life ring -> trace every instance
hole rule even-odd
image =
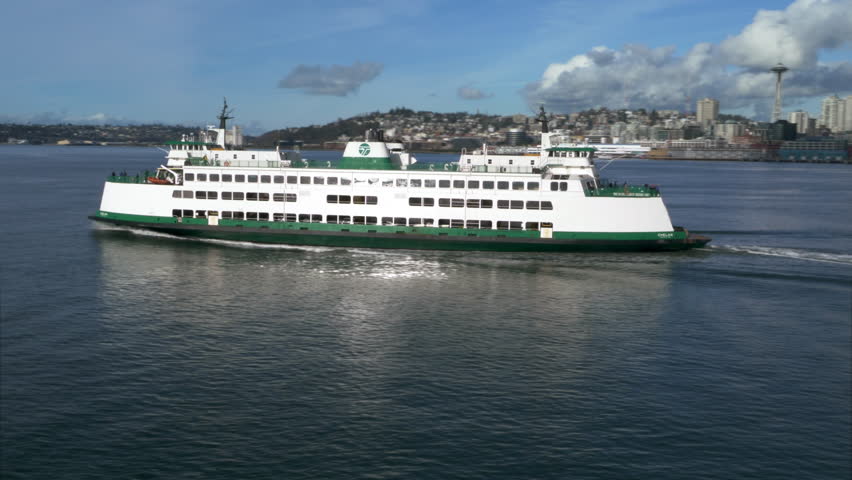
[[[230,162],[226,160],[225,162],[224,160],[224,165],[225,167],[229,167],[230,166]]]

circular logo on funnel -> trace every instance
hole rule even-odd
[[[370,148],[369,144],[365,143],[362,143],[359,147],[359,153],[363,156],[369,155],[370,151],[371,151]]]

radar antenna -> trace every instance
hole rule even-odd
[[[229,115],[233,114],[233,109],[228,109],[227,99],[223,96],[224,103],[221,112],[217,118],[220,120],[219,129],[226,129],[226,121],[235,117]]]
[[[544,109],[544,105],[541,103],[539,113],[537,117],[536,116],[536,121],[541,122],[542,129],[542,133],[549,133],[548,124],[548,120],[547,115]]]

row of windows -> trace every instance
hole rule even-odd
[[[363,204],[372,205],[377,205],[377,197],[373,196],[361,196],[339,195],[327,195],[327,203],[338,204],[354,204],[365,205]]]
[[[436,219],[424,218],[387,217],[337,215],[326,215],[325,223],[334,224],[375,225],[421,227],[436,227]],[[441,228],[495,229],[502,230],[538,230],[542,228],[552,228],[552,223],[548,222],[494,221],[486,220],[438,219],[437,226]],[[272,221],[279,221],[309,223],[323,223],[323,216],[318,214],[272,213]],[[221,219],[270,221],[270,214],[266,212],[253,212],[221,211]],[[218,215],[220,212],[200,210],[195,211],[175,209],[172,213],[174,217],[195,218],[206,218],[213,215]]]
[[[304,176],[221,174],[186,173],[184,177],[186,181],[197,181],[251,183],[299,184],[330,185],[352,185],[352,180],[348,178],[313,176]],[[426,188],[487,189],[508,190],[528,190],[537,191],[540,187],[540,182],[508,181],[454,180],[444,179],[440,180],[430,179],[408,179],[400,178],[395,180],[391,179],[381,181],[382,186],[388,186]],[[369,180],[370,185],[380,180]]]
[[[251,201],[270,201],[270,194],[263,192],[221,192],[221,200],[233,200],[240,201],[244,200]],[[217,200],[219,195],[217,191],[203,191],[175,190],[173,193],[173,198]],[[278,202],[297,202],[297,194],[293,193],[273,193],[272,200]]]
[[[489,199],[474,199],[446,198],[438,198],[438,207],[465,208],[493,208],[493,200]],[[548,201],[530,201],[508,200],[497,200],[497,209],[515,209],[542,210],[553,210],[552,202]],[[409,200],[409,206],[415,206],[432,207],[436,204],[433,198],[410,197]]]

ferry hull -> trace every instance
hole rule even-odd
[[[329,230],[327,224],[323,230],[311,229],[318,224],[298,224],[293,228],[274,228],[252,225],[232,226],[174,223],[167,221],[150,221],[106,215],[100,212],[89,219],[112,224],[145,229],[179,236],[259,243],[360,248],[475,251],[526,252],[617,251],[669,251],[703,247],[711,238],[694,235],[672,238],[632,238],[628,235],[616,233],[585,234],[583,238],[532,238],[528,236],[515,236],[509,230],[496,235],[478,235],[474,229],[471,233],[437,234],[418,234],[408,227],[399,227],[399,232],[390,232],[394,227],[371,227],[377,229],[365,232],[349,231],[353,225],[336,225],[337,230]]]

